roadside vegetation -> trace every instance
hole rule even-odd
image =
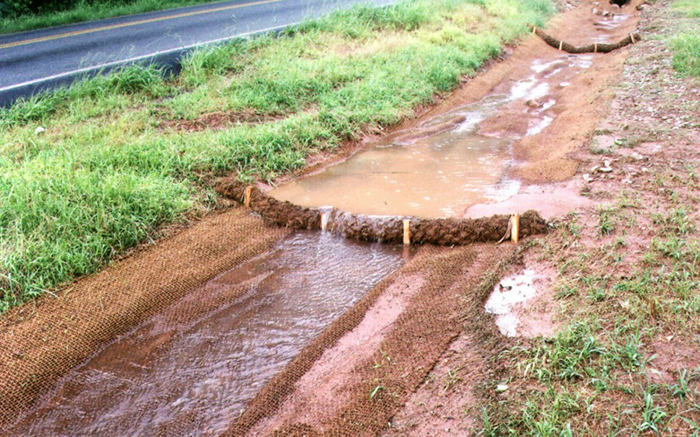
[[[471,75],[534,24],[541,26],[552,10],[549,0],[414,0],[383,8],[360,7],[292,28],[279,38],[267,36],[199,50],[186,58],[180,76],[165,79],[155,67],[128,67],[116,73],[78,83],[68,89],[36,96],[0,112],[0,262],[0,312],[48,292],[76,277],[91,273],[130,247],[157,237],[162,228],[217,208],[218,202],[211,186],[216,177],[234,172],[244,179],[273,179],[279,175],[303,166],[308,155],[331,150],[368,132],[380,131],[413,114],[414,109],[457,87],[463,75]]]
[[[559,221],[550,236],[531,241],[527,250],[533,260],[555,268],[556,276],[552,308],[560,328],[552,338],[519,339],[496,359],[504,371],[488,384],[489,394],[497,384],[508,388],[480,406],[482,436],[700,436],[700,265],[698,194],[700,190],[697,145],[698,112],[697,81],[679,75],[678,53],[668,53],[663,41],[687,26],[673,9],[657,1],[652,17],[641,29],[660,42],[633,49],[618,90],[617,111],[612,111],[597,135],[614,137],[611,148],[592,149],[582,164],[582,173],[605,159],[614,162],[614,177],[600,177],[583,188],[582,193],[596,200],[599,206],[570,214]],[[644,114],[649,107],[659,111],[661,120],[653,125],[645,121]],[[697,9],[698,2],[683,2]]]
[[[73,1],[69,0],[55,1],[29,0],[7,0],[0,5],[0,34],[6,34],[62,25],[89,21],[179,7],[207,3],[211,3],[211,0],[110,0],[106,1],[92,0],[85,0]]]
[[[631,254],[629,240],[633,238],[648,209],[643,208],[644,198],[636,194],[631,198],[623,195],[608,209],[599,211],[599,226],[587,227],[576,213],[561,222],[552,238],[533,242],[532,250],[543,260],[552,260],[560,273],[555,299],[566,322],[554,338],[539,338],[514,347],[498,357],[511,371],[500,383],[510,387],[499,403],[484,408],[483,435],[544,436],[593,436],[700,435],[700,367],[687,362],[688,351],[697,350],[697,334],[700,330],[699,260],[700,254],[695,219],[689,213],[693,207],[692,199],[679,198],[671,205],[657,205],[652,215],[653,231],[652,243],[644,253]],[[690,168],[684,176],[664,172],[656,181],[671,190],[699,189],[695,169]],[[678,176],[685,177],[685,182],[670,179]],[[590,245],[591,238],[599,244]],[[667,366],[677,369],[670,373]]]
[[[700,78],[700,1],[694,0],[678,0],[673,4],[673,8],[685,16],[683,29],[673,36],[670,43],[671,48],[674,52],[673,59],[673,67],[682,75]]]

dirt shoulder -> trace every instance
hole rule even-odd
[[[592,136],[570,151],[569,157],[578,161],[573,193],[588,200],[557,220],[555,232],[530,242],[520,267],[510,273],[531,269],[548,272],[548,284],[538,286],[534,299],[514,310],[519,316],[533,312],[558,328],[533,339],[525,329],[514,337],[500,336],[505,351],[486,360],[475,360],[471,325],[466,326],[401,412],[390,421],[389,435],[552,435],[695,435],[698,431],[700,389],[698,324],[700,308],[698,260],[698,165],[700,161],[698,126],[699,92],[697,79],[680,77],[672,68],[668,41],[684,24],[684,18],[665,1],[640,6],[640,31],[646,39],[610,61],[621,68],[613,86],[603,91],[610,108],[594,128]]]

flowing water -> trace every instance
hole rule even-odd
[[[307,344],[335,319],[349,308],[384,277],[403,263],[403,248],[374,244],[363,244],[321,233],[297,233],[286,239],[274,250],[222,274],[200,289],[196,290],[143,326],[113,343],[66,377],[39,408],[12,430],[15,435],[154,435],[165,429],[180,435],[213,435],[222,432],[231,421],[237,417],[250,399]],[[200,308],[198,302],[216,301],[223,295],[241,295],[226,305]]]

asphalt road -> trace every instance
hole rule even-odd
[[[0,36],[0,105],[7,105],[19,97],[33,94],[42,90],[68,84],[77,78],[105,71],[126,63],[141,62],[154,62],[174,66],[185,52],[199,46],[262,33],[277,31],[306,19],[320,16],[340,8],[369,3],[379,6],[395,3],[397,0],[232,0],[221,2],[114,18]]]

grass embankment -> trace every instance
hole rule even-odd
[[[90,274],[124,250],[153,237],[162,227],[217,207],[217,199],[209,184],[214,177],[236,171],[242,178],[271,178],[304,165],[307,155],[331,149],[365,131],[381,129],[411,115],[414,109],[455,88],[463,75],[472,75],[487,60],[499,54],[503,46],[527,31],[527,24],[541,24],[552,11],[549,0],[417,0],[382,9],[358,8],[298,26],[280,38],[264,37],[201,50],[186,58],[180,76],[166,81],[154,68],[131,67],[110,76],[96,78],[55,93],[38,96],[0,112],[0,292],[0,312],[42,294],[80,275]],[[206,126],[215,121],[222,129],[184,130],[181,125]]]
[[[0,34],[6,34],[56,26],[122,16],[166,9],[208,3],[212,0],[118,0],[116,1],[99,1],[95,2],[83,1],[64,10],[57,11],[53,10],[46,12],[5,17],[0,18]]]
[[[687,23],[686,28],[673,37],[670,44],[671,48],[674,52],[672,63],[674,68],[682,75],[700,78],[700,1],[696,0],[679,0],[673,3],[673,8],[685,15]]]

